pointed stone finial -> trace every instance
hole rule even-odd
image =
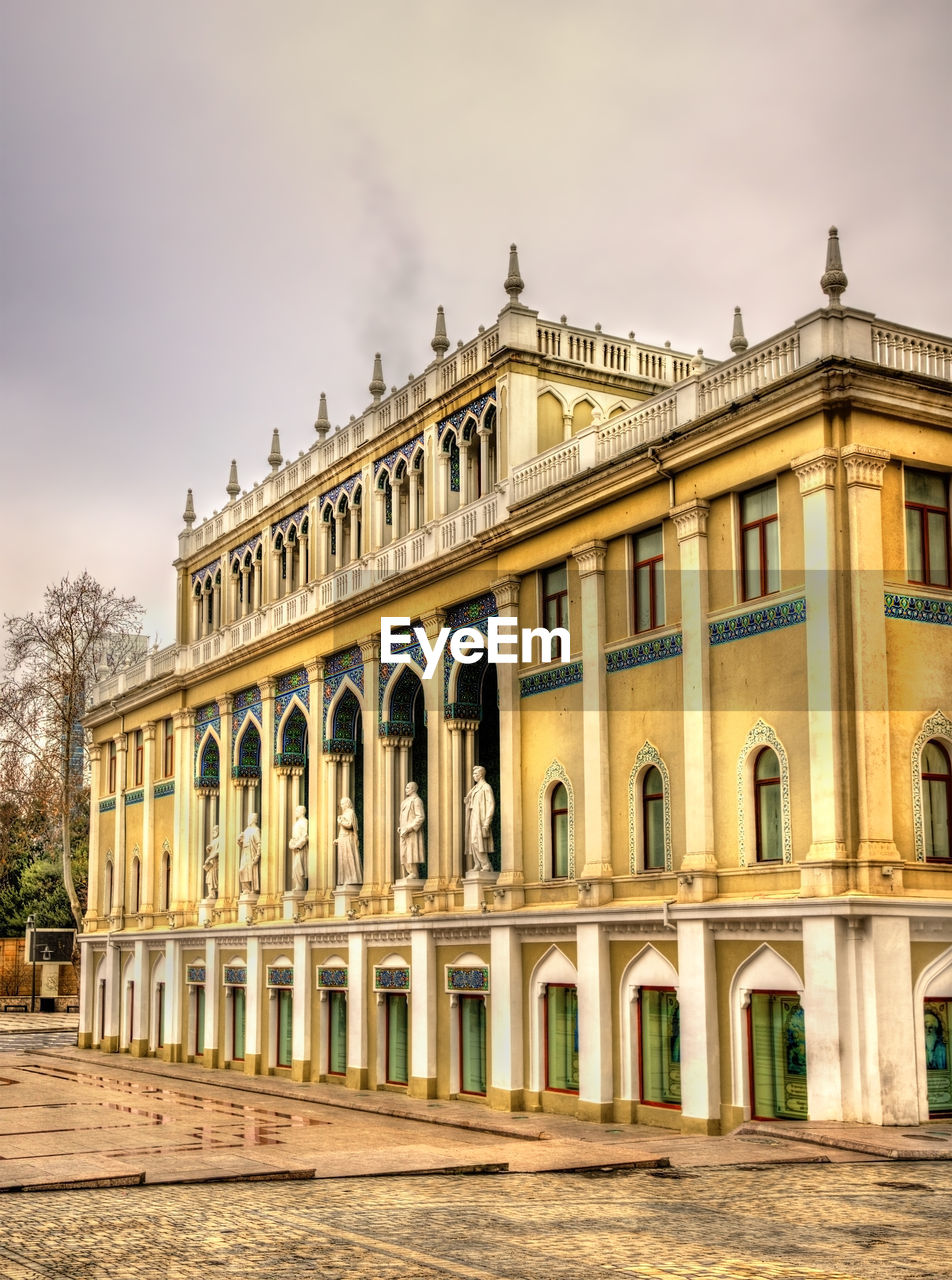
[[[437,360],[442,360],[450,345],[447,335],[443,305],[439,305],[437,309],[435,332],[431,342],[431,346],[436,355]]]
[[[372,379],[369,385],[369,389],[373,399],[373,403],[378,403],[381,397],[386,390],[386,384],[383,378],[381,353],[375,353]]]
[[[272,472],[276,472],[283,462],[278,429],[274,429],[272,437],[271,448],[268,458],[268,462],[271,467]]]
[[[525,287],[519,268],[517,246],[513,243],[510,248],[508,275],[504,283],[504,288],[510,298],[510,303],[518,303],[520,294]]]
[[[229,501],[233,502],[240,492],[240,486],[238,480],[236,460],[232,458],[226,492],[229,497]]]
[[[749,344],[744,333],[741,306],[735,306],[734,313],[732,335],[730,342],[730,349],[736,354],[740,354],[747,350]]]
[[[314,426],[319,437],[322,441],[326,436],[331,426],[328,415],[327,407],[326,392],[321,392],[320,396],[318,416]]]
[[[186,527],[190,529],[195,521],[196,516],[193,498],[193,491],[188,488],[184,514],[183,512],[183,521]]]
[[[691,364],[691,368],[692,374],[699,374],[703,372],[705,367],[705,362],[702,348],[698,348],[697,353],[692,359]]]
[[[822,291],[827,294],[830,300],[829,306],[840,306],[840,296],[846,289],[848,282],[847,276],[843,270],[837,228],[833,225],[829,230],[826,261],[826,269],[820,280]]]

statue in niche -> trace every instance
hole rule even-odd
[[[338,836],[335,842],[338,850],[338,883],[345,886],[362,885],[362,873],[359,852],[357,818],[351,800],[346,796],[341,798],[339,806],[340,810],[337,822]]]
[[[425,821],[425,810],[415,781],[409,780],[405,788],[405,797],[401,805],[398,830],[402,871],[405,879],[418,879],[421,867],[425,860],[425,854],[422,828]]]
[[[465,822],[465,851],[474,861],[470,872],[493,871],[489,855],[494,849],[492,830],[492,821],[495,811],[495,800],[490,784],[485,780],[486,772],[482,766],[476,765],[473,770],[473,785],[464,798]]]
[[[258,814],[250,813],[246,827],[237,839],[240,853],[238,873],[240,892],[243,894],[260,893],[260,873],[259,869],[261,854],[260,831],[257,825]]]
[[[220,845],[219,826],[212,826],[210,842],[206,847],[206,855],[203,865],[205,876],[206,899],[217,899],[218,891]]]
[[[299,804],[294,811],[294,820],[288,846],[292,856],[292,869],[291,873],[292,889],[295,893],[305,891],[307,878],[306,862],[308,843],[308,823],[305,806]]]

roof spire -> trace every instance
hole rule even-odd
[[[188,488],[185,509],[183,516],[183,521],[186,527],[190,529],[194,522],[196,517],[193,498],[193,490]]]
[[[240,486],[238,480],[236,460],[232,458],[226,492],[229,497],[229,501],[234,501],[240,492]]]
[[[447,335],[443,305],[438,305],[437,310],[435,331],[431,346],[435,353],[437,360],[442,360],[450,345]]]
[[[843,270],[837,228],[833,225],[829,230],[826,261],[826,269],[820,281],[822,290],[829,296],[829,306],[840,306],[840,296],[846,289],[848,282],[847,276]]]
[[[742,315],[740,306],[735,306],[734,313],[732,334],[730,342],[730,349],[736,354],[740,354],[747,350],[749,345],[744,332]]]
[[[273,432],[270,452],[267,459],[271,467],[272,473],[277,471],[283,462],[278,429],[276,427]]]
[[[318,416],[314,426],[319,437],[322,441],[326,436],[330,428],[331,424],[328,417],[326,393],[322,391],[320,396]]]
[[[510,304],[518,303],[520,294],[526,287],[520,273],[518,258],[517,247],[514,242],[510,247],[508,275],[504,283],[504,288],[510,298]]]
[[[381,353],[375,353],[372,379],[369,385],[369,389],[372,396],[374,404],[378,403],[381,397],[386,390],[386,384],[383,379]]]

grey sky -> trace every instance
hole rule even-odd
[[[224,503],[229,460],[236,456],[243,488],[263,476],[274,426],[287,456],[311,445],[320,390],[326,390],[334,424],[365,408],[374,350],[381,349],[388,386],[425,366],[437,303],[445,305],[451,343],[490,323],[502,304],[509,242],[518,241],[527,303],[546,315],[724,356],[734,304],[743,305],[748,338],[756,342],[824,301],[819,289],[827,225],[838,223],[850,286],[844,300],[895,321],[948,334],[952,271],[948,226],[952,7],[944,0],[910,3],[639,0],[452,3],[300,0],[0,0],[0,426],[5,444],[0,499],[6,554],[0,567],[0,610],[15,614],[37,606],[46,583],[85,569],[146,604],[148,630],[173,639],[173,560],[187,486],[202,517]]]

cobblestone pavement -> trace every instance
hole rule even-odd
[[[16,1053],[44,1048],[51,1048],[76,1046],[76,1031],[53,1030],[44,1031],[31,1030],[20,1032],[6,1032],[0,1035],[0,1054]]]
[[[36,1193],[2,1198],[1,1280],[209,1280],[209,1276],[235,1280],[422,1280],[569,1280],[601,1274],[656,1280],[937,1280],[952,1276],[947,1229],[952,1191],[952,1165],[883,1163],[629,1172],[610,1175],[555,1174],[361,1179],[331,1182],[243,1183]]]

